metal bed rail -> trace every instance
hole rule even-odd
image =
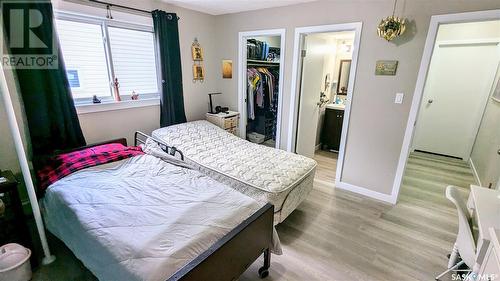
[[[140,131],[136,131],[134,137],[134,145],[136,146],[139,144],[146,144],[147,139],[150,139],[158,144],[161,149],[166,153],[172,156],[179,155],[182,161],[184,161],[184,155],[181,150],[177,149],[176,147],[167,145],[166,143],[152,136],[150,136]]]

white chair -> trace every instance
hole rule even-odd
[[[458,215],[459,227],[457,238],[450,256],[447,270],[435,278],[437,280],[449,272],[458,269],[464,262],[471,270],[475,264],[476,248],[475,242],[472,233],[471,218],[465,203],[457,187],[453,186],[447,186],[446,191],[446,197],[456,206]],[[457,263],[458,255],[460,255],[461,261]]]

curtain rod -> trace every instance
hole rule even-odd
[[[118,4],[111,3],[97,0],[89,0],[89,2],[97,3],[98,4],[105,5],[109,7],[116,7],[120,8],[134,11],[144,13],[150,14],[153,12],[149,11],[140,9],[122,5]],[[176,18],[180,19],[179,17]]]

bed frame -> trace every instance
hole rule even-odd
[[[167,281],[181,280],[186,281],[211,280],[236,280],[263,252],[264,256],[264,263],[258,272],[260,277],[264,278],[269,275],[270,261],[270,248],[272,237],[274,207],[268,203],[219,240],[199,256],[183,267],[170,277]]]
[[[270,262],[271,257],[270,248],[272,241],[273,232],[274,206],[268,203],[216,242],[208,249],[196,258],[181,268],[173,275],[165,281],[172,281],[176,280],[189,281],[207,280],[228,281],[237,280],[239,276],[244,273],[249,266],[258,259],[262,253],[264,256],[264,262],[258,273],[261,278],[266,278],[269,274]],[[181,151],[141,132],[136,132],[134,136],[135,138],[135,145],[143,143],[149,138],[158,143],[161,149],[173,156],[178,155],[184,161],[184,155]],[[57,153],[65,153],[110,143],[119,143],[126,146],[128,141],[124,138],[122,138],[93,144]]]

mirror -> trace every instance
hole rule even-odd
[[[337,94],[343,95],[347,95],[347,93],[349,78],[351,64],[351,60],[341,60],[340,63],[338,79],[337,88]]]

